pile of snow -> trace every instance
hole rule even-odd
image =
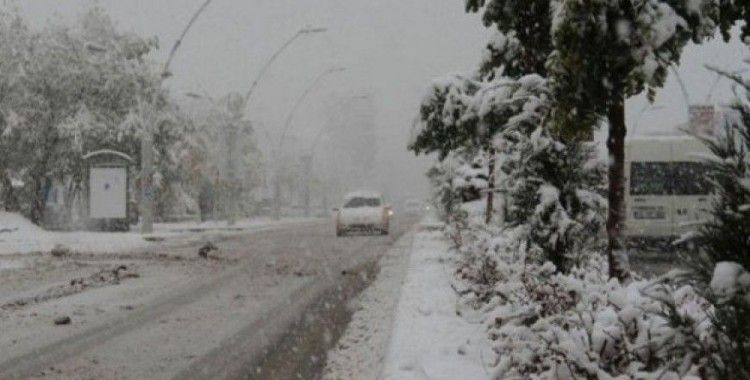
[[[34,234],[43,232],[43,230],[19,214],[2,211],[0,211],[0,238],[2,238],[1,234],[8,233]]]
[[[719,301],[727,300],[739,296],[744,297],[744,301],[750,303],[750,273],[745,270],[743,266],[735,262],[719,262],[716,266],[710,284],[710,288],[714,295],[718,297]]]
[[[58,245],[73,251],[84,253],[116,253],[129,252],[149,247],[153,242],[168,239],[178,240],[190,236],[200,237],[202,233],[212,233],[227,234],[240,233],[293,223],[306,223],[317,219],[309,218],[297,218],[277,220],[260,219],[254,220],[250,219],[242,220],[231,226],[222,221],[166,223],[158,223],[154,225],[154,233],[146,236],[142,235],[136,230],[124,233],[120,232],[60,231],[47,231],[35,225],[19,214],[6,212],[0,212],[0,255],[23,254],[38,252],[48,252]]]
[[[72,232],[50,231],[45,230],[35,225],[19,214],[6,212],[1,212],[0,217],[0,255],[19,254],[38,252],[47,252],[58,246],[79,252],[113,253],[133,250],[145,246],[149,243],[144,240],[142,235],[134,233],[106,233],[79,231]]]

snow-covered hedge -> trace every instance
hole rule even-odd
[[[549,262],[541,263],[529,257],[521,227],[502,231],[476,223],[464,230],[460,252],[461,264],[457,272],[464,314],[477,314],[486,325],[489,336],[494,342],[493,378],[572,379],[675,379],[704,378],[710,374],[718,357],[718,336],[712,322],[713,306],[689,286],[676,286],[671,275],[652,280],[637,279],[625,285],[609,278],[605,259],[597,252],[587,252],[589,260],[563,274]]]

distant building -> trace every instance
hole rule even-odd
[[[675,131],[678,134],[684,134],[685,133],[698,136],[717,136],[721,135],[726,123],[738,117],[737,112],[729,106],[715,105],[694,105],[690,107],[689,114],[690,118],[688,123],[675,126]]]
[[[717,118],[716,111],[714,105],[691,105],[689,108],[689,115],[688,130],[692,135],[702,136],[706,135],[710,136],[716,134]]]

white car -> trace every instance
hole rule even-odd
[[[347,194],[341,207],[334,210],[337,236],[343,236],[350,231],[365,231],[378,232],[383,235],[389,234],[389,224],[392,214],[392,210],[385,203],[382,195],[375,192],[365,192],[361,191]]]

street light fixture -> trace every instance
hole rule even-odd
[[[315,33],[326,32],[327,30],[327,28],[323,27],[316,27],[314,28],[309,26],[300,30],[300,33]]]
[[[264,64],[253,81],[245,95],[243,108],[247,106],[253,93],[259,82],[271,65],[283,51],[284,51],[298,38],[303,35],[326,32],[328,28],[322,27],[312,27],[308,26],[300,29],[285,42]]]
[[[297,99],[295,103],[285,119],[285,123],[279,142],[279,149],[283,146],[287,133],[290,128],[295,114],[305,99],[317,86],[324,79],[328,76],[335,73],[341,72],[346,70],[346,67],[332,67],[322,72],[304,91]]]

